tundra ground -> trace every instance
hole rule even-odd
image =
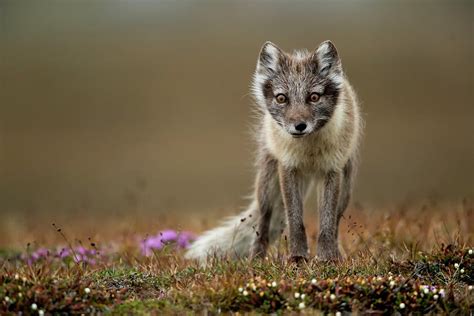
[[[458,205],[440,206],[433,203],[371,210],[356,206],[348,210],[340,226],[341,242],[347,259],[343,262],[320,262],[313,260],[298,267],[287,263],[285,234],[265,259],[252,261],[245,259],[233,261],[214,258],[204,267],[183,258],[186,241],[179,239],[181,232],[159,231],[170,228],[172,220],[168,219],[165,227],[157,226],[152,236],[145,233],[122,234],[113,238],[78,240],[73,236],[81,227],[70,229],[58,224],[48,227],[58,238],[43,244],[31,243],[22,248],[3,247],[0,253],[0,313],[46,314],[69,313],[156,314],[216,313],[299,313],[310,314],[329,313],[340,315],[349,312],[402,314],[419,313],[446,314],[470,314],[474,309],[474,208],[466,202]],[[311,217],[307,220],[311,249],[314,254],[317,232],[317,219]]]

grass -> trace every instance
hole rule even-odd
[[[70,243],[63,229],[55,228],[63,241],[48,245],[51,251],[34,260],[30,260],[35,250],[29,246],[27,250],[9,249],[0,250],[0,313],[52,314],[64,313],[146,314],[238,313],[284,313],[299,312],[309,314],[332,313],[337,315],[357,311],[380,314],[452,314],[470,314],[474,309],[474,286],[473,208],[463,204],[463,207],[398,207],[388,211],[372,211],[359,208],[351,209],[341,225],[341,238],[346,254],[346,261],[338,263],[311,261],[299,267],[287,263],[285,238],[280,242],[265,259],[252,261],[247,259],[234,261],[213,258],[205,268],[183,258],[183,251],[170,244],[148,256],[141,255],[138,239],[130,236],[120,242],[108,241],[81,243],[81,247],[88,248],[92,260],[73,260],[73,255],[62,257],[53,251],[58,244],[74,249],[78,241]],[[310,224],[308,228],[313,251],[315,246],[316,225]],[[310,219],[309,223],[315,223],[316,219]]]

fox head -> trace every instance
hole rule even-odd
[[[343,83],[344,77],[340,59],[334,45],[329,41],[324,41],[314,52],[298,51],[292,54],[286,53],[271,42],[266,42],[261,49],[253,82],[253,94],[258,104],[266,110],[281,128],[296,138],[303,137],[321,129],[331,118],[334,112]]]

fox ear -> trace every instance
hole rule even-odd
[[[260,51],[260,52],[252,85],[252,91],[254,96],[258,103],[265,104],[265,96],[268,92],[269,86],[268,82],[271,77],[277,72],[280,66],[280,63],[285,56],[282,50],[274,44],[270,42],[265,42]]]
[[[262,74],[269,74],[273,73],[277,71],[279,62],[284,56],[283,51],[274,44],[269,41],[265,42],[260,51],[260,52],[257,64],[257,73]]]
[[[326,41],[321,43],[314,53],[313,55],[317,62],[317,71],[319,75],[330,78],[338,83],[342,82],[342,78],[343,74],[341,61],[338,55],[337,49],[331,41]]]

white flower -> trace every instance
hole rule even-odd
[[[238,290],[241,294],[243,292],[243,288],[241,287],[239,287]]]
[[[38,313],[39,316],[44,316],[44,311],[43,310],[39,310]]]
[[[294,296],[295,298],[299,298],[300,297],[300,293],[296,292],[295,291]]]
[[[381,281],[382,279],[382,277],[378,276],[377,279],[377,281]]]
[[[469,249],[468,254],[471,255],[474,253],[473,249]]]
[[[455,263],[454,266],[456,269],[459,268],[459,264],[457,263]]]
[[[304,293],[303,294],[302,293],[300,297],[303,301],[306,295]]]
[[[22,293],[18,293],[18,297],[21,298],[22,298],[23,294]]]
[[[311,284],[316,285],[317,281],[314,277],[311,281]]]
[[[404,309],[405,308],[405,304],[404,303],[400,303],[399,307],[401,308],[399,309]]]
[[[301,309],[304,309],[305,307],[305,303],[304,302],[300,302],[298,306],[300,310]]]
[[[335,313],[335,316],[342,316],[342,313],[338,311]]]
[[[390,281],[390,285],[391,287],[395,286],[395,281],[391,280],[393,281]]]
[[[429,293],[429,288],[425,287],[423,290],[424,293],[427,294]]]
[[[330,300],[332,300],[332,301],[336,299],[336,295],[335,294],[331,294],[330,296]]]
[[[248,291],[245,290],[242,292],[243,296],[247,296],[248,295]]]
[[[468,291],[469,289],[470,291],[474,289],[473,285],[469,285],[468,287]]]
[[[442,297],[446,296],[445,295],[445,290],[444,289],[440,289],[439,292],[439,293],[441,296]]]
[[[91,292],[90,288],[85,288],[84,291],[87,295],[88,294]]]
[[[437,293],[437,289],[434,287],[432,290],[433,293]]]
[[[466,271],[463,269],[461,269],[460,272],[462,274]]]
[[[10,302],[10,298],[7,296],[5,296],[4,300],[6,301],[4,302],[8,302],[6,303]]]
[[[433,296],[434,300],[438,300],[439,297],[438,294],[436,294]]]
[[[275,281],[273,281],[271,285],[273,286],[271,287],[277,287],[277,282]]]
[[[37,310],[37,304],[33,303],[31,306],[32,311],[33,310]]]
[[[15,280],[18,280],[19,278],[19,274],[15,274],[14,276]]]

